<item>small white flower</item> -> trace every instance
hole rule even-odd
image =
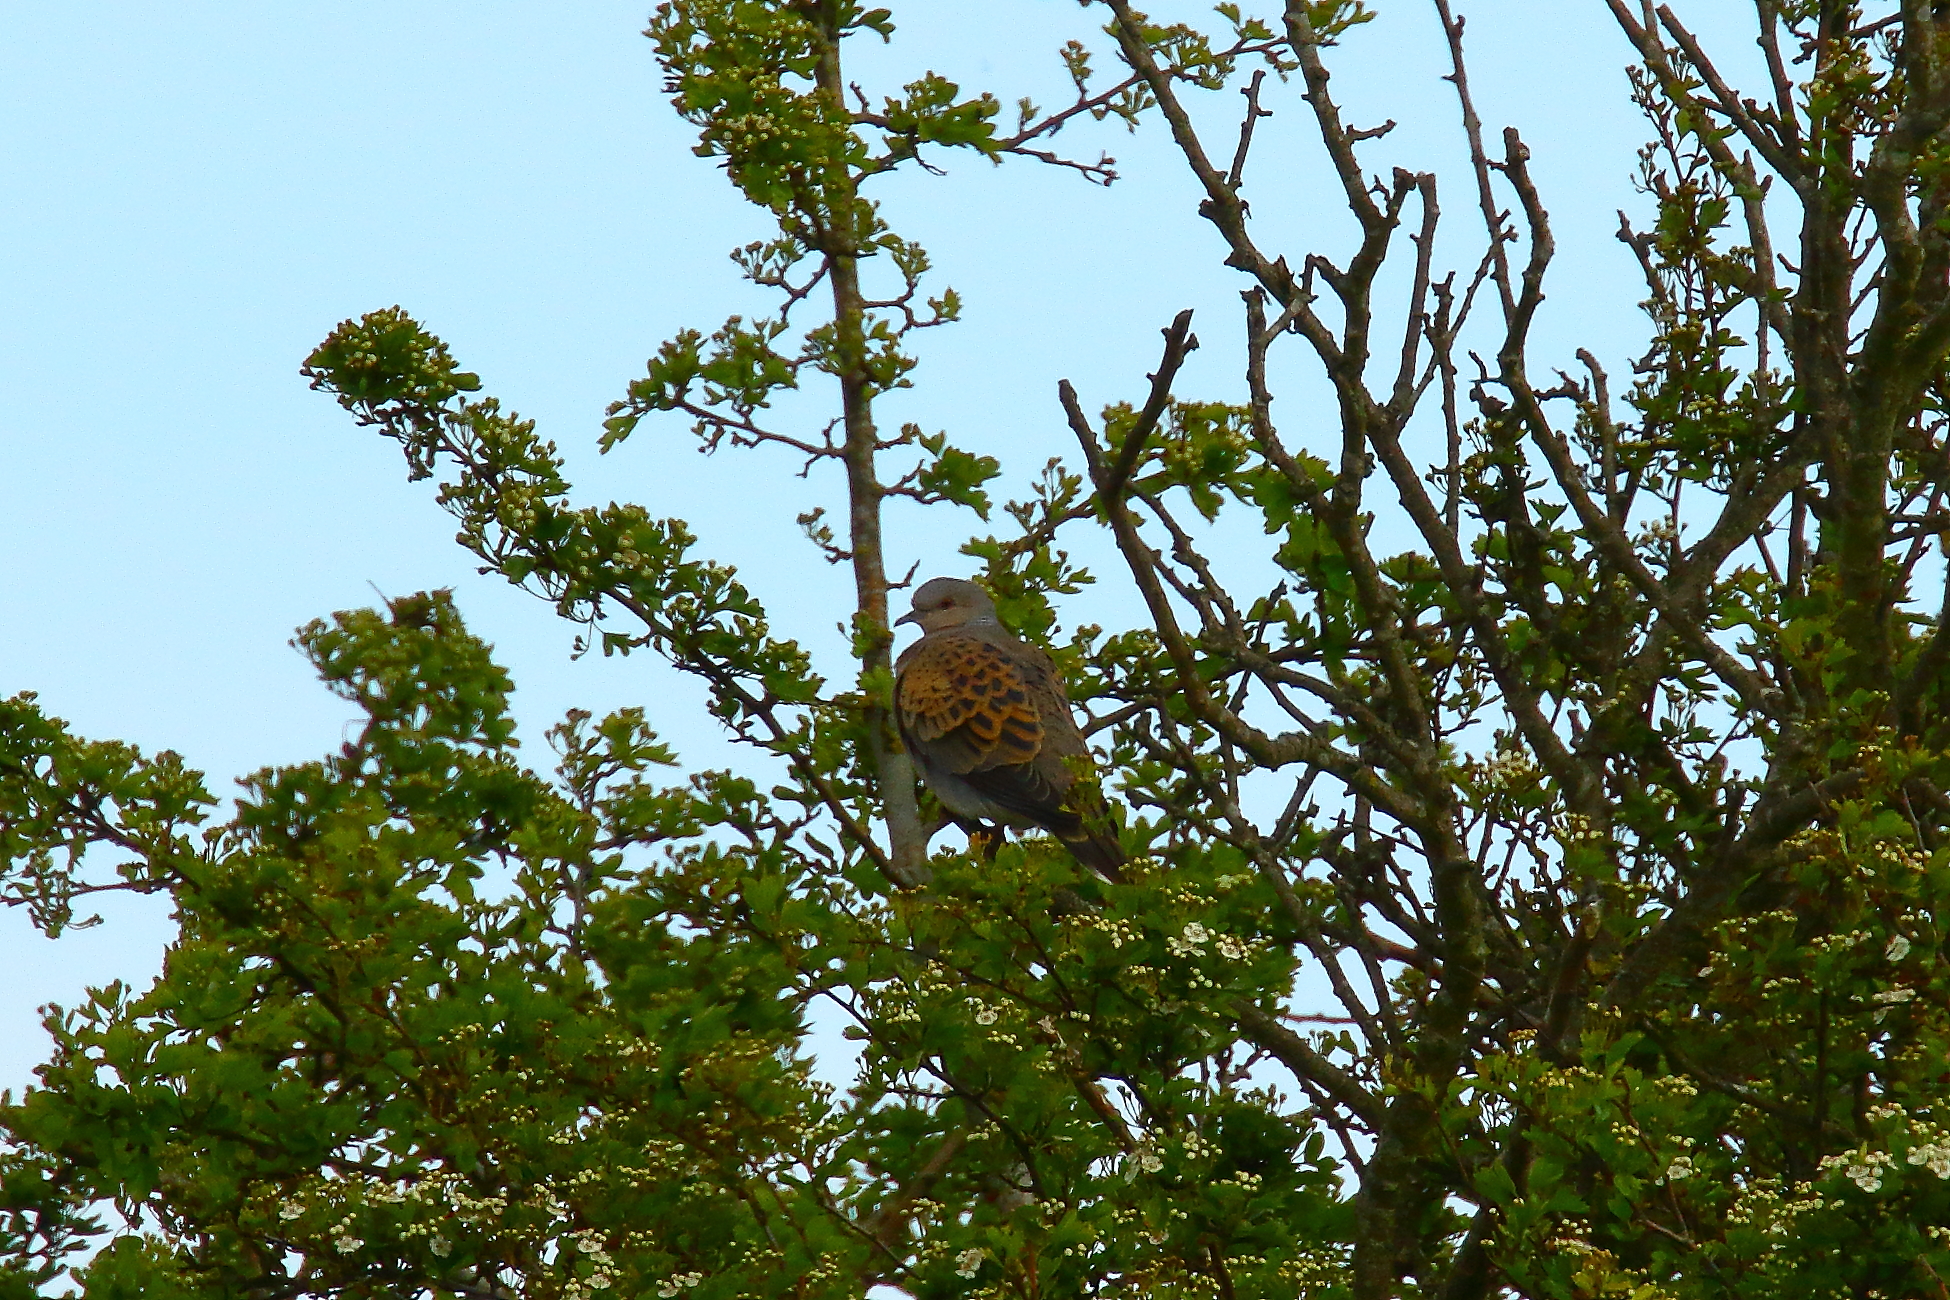
[[[1922,1166],[1941,1179],[1950,1180],[1950,1139],[1941,1139],[1931,1143],[1912,1147],[1907,1154],[1908,1163]]]
[[[999,1014],[995,1008],[984,1005],[975,1012],[974,1019],[977,1024],[983,1026],[992,1025],[997,1021]]]
[[[437,1234],[429,1239],[428,1246],[432,1253],[443,1258],[451,1252],[451,1242],[442,1235]]]
[[[1894,1165],[1894,1159],[1889,1153],[1881,1151],[1859,1150],[1823,1157],[1820,1167],[1824,1173],[1838,1166],[1843,1168],[1844,1175],[1864,1192],[1873,1193],[1880,1189],[1886,1171]]]
[[[356,1251],[365,1244],[363,1240],[349,1236],[341,1236],[334,1241],[335,1249],[342,1254],[350,1254]]]
[[[1678,1156],[1671,1161],[1665,1173],[1665,1178],[1669,1181],[1679,1181],[1689,1178],[1696,1172],[1690,1157],[1684,1156]]]
[[[294,1202],[287,1202],[280,1208],[278,1216],[280,1220],[287,1221],[295,1220],[303,1215],[304,1211],[302,1206]]]
[[[973,1278],[979,1270],[988,1253],[985,1248],[972,1247],[961,1252],[956,1258],[956,1273],[963,1278]]]
[[[1202,946],[1212,938],[1211,932],[1200,923],[1190,922],[1184,926],[1180,936],[1168,937],[1166,941],[1168,951],[1175,956],[1202,956]]]
[[[1911,1001],[1916,995],[1916,990],[1908,986],[1884,991],[1872,995],[1871,1001],[1878,1004],[1890,1004]]]
[[[1912,947],[1911,942],[1905,935],[1898,934],[1890,939],[1884,954],[1886,960],[1893,962],[1900,962],[1906,957]]]

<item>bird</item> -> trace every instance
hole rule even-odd
[[[989,840],[991,854],[998,841],[981,823],[1041,828],[1056,836],[1080,863],[1114,882],[1121,882],[1126,857],[1096,789],[1091,755],[1052,659],[1046,652],[1015,637],[1000,622],[991,596],[971,580],[939,576],[922,584],[912,596],[912,610],[895,624],[916,624],[924,634],[897,658],[895,680],[895,712],[901,740],[923,779],[955,821]]]

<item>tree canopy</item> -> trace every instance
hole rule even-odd
[[[795,594],[749,590],[682,522],[627,503],[579,504],[554,443],[490,396],[430,328],[396,306],[339,325],[303,372],[428,479],[482,567],[544,598],[593,651],[655,655],[697,680],[748,764],[691,771],[637,708],[561,721],[546,774],[516,751],[507,676],[438,590],[308,624],[297,644],[364,722],[337,753],[251,775],[230,811],[175,756],[77,736],[25,694],[0,705],[0,889],[54,935],[101,889],[167,892],[181,931],[153,988],[102,988],[47,1022],[57,1046],[36,1087],[0,1106],[0,1295],[350,1297],[1146,1295],[1421,1297],[1950,1296],[1950,986],[1940,953],[1950,876],[1950,437],[1950,14],[1932,5],[1753,0],[1760,80],[1747,88],[1672,8],[1610,0],[1650,141],[1636,161],[1647,204],[1617,232],[1642,267],[1650,350],[1623,360],[1533,336],[1556,245],[1523,139],[1488,133],[1472,105],[1461,14],[1435,0],[1465,147],[1444,176],[1390,167],[1388,129],[1344,117],[1330,74],[1372,16],[1362,0],[1309,0],[1170,23],[1100,0],[1062,56],[1075,98],[1013,106],[925,71],[876,104],[848,76],[854,42],[899,41],[896,14],[841,0],[669,0],[648,29],[675,109],[777,234],[733,254],[775,309],[671,338],[609,411],[601,447],[688,431],[707,448],[813,484],[808,560],[851,572],[850,678],[830,681],[767,618]],[[999,502],[1001,465],[970,433],[887,427],[878,403],[921,375],[921,331],[953,324],[962,302],[882,213],[875,187],[948,151],[1113,181],[1114,160],[1064,152],[1063,127],[1091,119],[1170,133],[1241,295],[1240,401],[1180,391],[1194,320],[1180,313],[1120,399],[1093,407],[1066,382],[1049,411],[1076,449]],[[1089,717],[1131,878],[1108,884],[1034,834],[983,857],[943,832],[890,723],[891,615],[913,576],[882,537],[894,501],[938,517],[1016,632],[1048,647]],[[1307,119],[1350,238],[1326,250],[1280,246],[1254,200],[1256,123],[1271,112]],[[1062,599],[1094,581],[1131,593],[1126,626],[1065,625]],[[815,1070],[816,1024],[840,1022],[859,1053],[843,1090]],[[1073,557],[1092,544],[1117,561],[1094,575]]]

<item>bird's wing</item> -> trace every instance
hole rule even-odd
[[[1042,730],[1041,744],[1033,757],[1013,764],[988,766],[965,774],[963,780],[993,802],[1041,826],[1068,842],[1086,833],[1080,808],[1072,803],[1078,777],[1090,771],[1090,756],[1053,663],[1040,648],[1011,639],[1002,649],[1024,683],[1030,707],[1036,711]]]
[[[1036,708],[1044,726],[1044,742],[1040,759],[1045,762],[1060,762],[1070,767],[1079,758],[1089,767],[1089,747],[1076,723],[1074,711],[1055,663],[1045,650],[1025,643],[1021,647],[1021,660],[1032,706]]]
[[[991,769],[1031,763],[1043,747],[1044,729],[1020,660],[1002,647],[975,636],[939,631],[923,638],[903,656],[896,687],[896,701],[901,732],[910,745],[920,748],[931,766],[963,777]]]

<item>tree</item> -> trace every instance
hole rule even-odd
[[[853,682],[829,685],[681,524],[628,505],[574,506],[554,449],[397,307],[340,326],[305,365],[312,383],[405,451],[484,566],[548,599],[606,653],[652,652],[700,678],[751,768],[682,774],[639,710],[563,721],[552,779],[516,761],[502,674],[441,592],[312,623],[298,639],[326,682],[369,719],[339,754],[255,775],[228,821],[179,761],[76,737],[21,696],[0,717],[8,896],[55,933],[91,889],[168,890],[183,930],[154,989],[107,988],[60,1016],[42,1086],[4,1109],[7,1286],[34,1295],[78,1249],[112,1238],[78,1274],[88,1296],[637,1295],[1071,1294],[1673,1296],[1950,1295],[1950,989],[1939,954],[1950,867],[1945,371],[1950,321],[1950,17],[1918,0],[1878,13],[1827,0],[1755,0],[1762,84],[1743,94],[1671,10],[1611,0],[1652,137],[1638,163],[1653,217],[1619,230],[1643,267],[1653,343],[1621,395],[1594,354],[1557,358],[1532,337],[1554,239],[1517,133],[1492,146],[1471,104],[1460,17],[1434,0],[1453,60],[1479,248],[1454,268],[1437,261],[1437,177],[1381,167],[1387,132],[1343,119],[1328,69],[1369,15],[1360,0],[1296,0],[1267,20],[1223,4],[1213,31],[1098,0],[1106,47],[1066,46],[1074,102],[1016,112],[927,73],[876,105],[848,83],[847,42],[895,36],[890,14],[838,1],[671,0],[649,29],[678,110],[779,235],[737,255],[778,312],[672,339],[611,411],[606,448],[675,412],[714,450],[786,447],[835,484],[834,515],[803,518],[813,545],[854,574]],[[1078,449],[966,548],[1015,629],[1047,643],[1093,713],[1135,878],[1108,886],[1034,836],[986,860],[929,843],[933,814],[887,724],[890,574],[879,521],[890,497],[990,518],[994,459],[874,412],[913,373],[915,337],[959,308],[871,201],[876,180],[947,148],[1055,164],[1108,183],[1114,164],[1058,154],[1052,136],[1081,117],[1164,122],[1244,285],[1243,403],[1176,393],[1192,320],[1172,321],[1147,387],[1092,414],[1067,384],[1058,405]],[[1248,207],[1255,124],[1272,106],[1309,116],[1357,237],[1336,254],[1275,249]],[[1090,580],[1064,548],[1097,530],[1111,538],[1143,618],[1059,635],[1054,599]],[[1336,397],[1339,439],[1313,445],[1273,408],[1287,354],[1309,357]],[[837,1006],[863,1053],[844,1095],[813,1077],[807,1014]],[[776,420],[773,399],[818,379],[840,398],[823,430]],[[1254,536],[1280,574],[1264,591],[1225,577]],[[1215,91],[1243,90],[1244,119],[1215,128]]]

